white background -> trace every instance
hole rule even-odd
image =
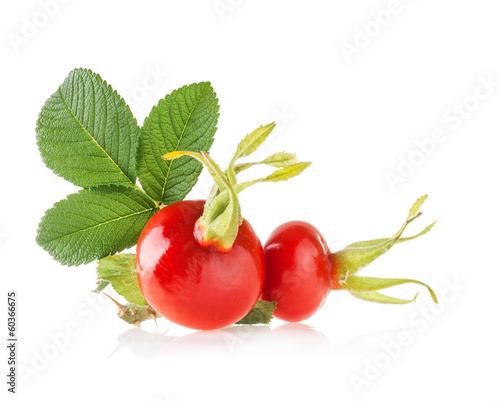
[[[47,15],[42,1],[2,2],[0,16],[2,35],[0,73],[1,120],[0,157],[2,182],[0,230],[2,319],[6,320],[6,292],[14,288],[18,293],[19,362],[28,370],[18,378],[18,400],[106,399],[147,401],[291,399],[335,400],[364,399],[374,400],[465,399],[498,400],[498,267],[500,87],[499,7],[497,1],[422,0],[380,1],[234,1],[125,1],[67,0]],[[104,296],[94,294],[95,264],[69,268],[60,265],[34,243],[39,218],[53,203],[78,190],[43,166],[35,141],[35,121],[43,104],[74,67],[88,67],[99,74],[127,99],[140,124],[159,99],[182,85],[210,80],[220,100],[220,120],[211,155],[225,166],[240,138],[258,126],[275,120],[279,128],[256,157],[282,150],[296,151],[300,159],[314,162],[301,177],[279,184],[262,184],[241,196],[243,212],[264,241],[275,226],[297,218],[316,225],[335,249],[350,242],[390,235],[398,229],[414,199],[426,193],[430,196],[410,233],[437,219],[436,228],[425,237],[397,247],[367,269],[366,275],[420,279],[434,287],[439,296],[449,295],[435,310],[427,293],[409,285],[391,292],[405,298],[420,290],[418,302],[404,306],[385,306],[362,302],[344,293],[332,293],[321,311],[301,325],[286,325],[276,319],[269,327],[235,328],[212,332],[194,332],[160,320],[158,330],[150,321],[137,330],[115,317],[116,309]],[[204,173],[189,198],[205,196],[210,180]],[[396,175],[411,158],[413,164],[392,188],[387,181],[388,172]],[[415,142],[427,140],[429,155],[423,156]],[[428,144],[434,130],[441,131],[440,143]],[[6,354],[2,353],[2,381],[7,371]],[[403,331],[408,335],[403,345],[394,346]],[[68,326],[77,333],[63,342]],[[38,25],[34,32],[25,27],[34,22]],[[367,380],[356,387],[352,380]],[[455,293],[445,289],[453,284]]]

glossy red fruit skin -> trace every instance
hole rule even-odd
[[[261,298],[268,301],[278,301],[274,315],[280,319],[291,322],[298,322],[306,319],[314,314],[324,303],[331,288],[331,268],[329,258],[330,252],[325,240],[316,228],[309,223],[298,221],[291,221],[281,225],[272,232],[264,247],[266,266],[266,275]]]
[[[261,294],[265,273],[263,249],[259,239],[248,222],[244,219],[240,226],[237,238],[229,253],[221,253],[212,247],[202,247],[194,237],[194,227],[197,220],[203,213],[204,201],[181,201],[167,206],[155,214],[146,225],[137,243],[137,274],[140,288],[146,299],[155,310],[170,321],[189,328],[207,330],[225,327],[234,323],[246,315],[254,305]]]

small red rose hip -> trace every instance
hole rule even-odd
[[[331,272],[329,258],[330,251],[325,241],[317,229],[307,222],[293,221],[281,225],[273,231],[265,245],[266,277],[263,289],[262,298],[269,301],[277,300],[277,308],[273,315],[288,322],[299,322],[313,315],[324,303],[331,289]]]
[[[273,315],[283,320],[291,322],[298,322],[308,318],[321,308],[331,290],[347,290],[357,298],[368,301],[389,304],[404,304],[414,301],[416,296],[412,299],[400,299],[385,295],[377,291],[407,283],[423,285],[428,289],[433,300],[437,303],[436,295],[430,287],[418,280],[394,278],[381,278],[358,276],[357,273],[391,248],[395,244],[414,239],[430,231],[434,223],[424,228],[419,234],[409,237],[401,237],[407,225],[421,215],[419,210],[427,196],[422,196],[413,204],[403,225],[396,234],[388,238],[356,242],[337,252],[332,253],[318,230],[307,222],[293,221],[282,224],[272,232],[264,247],[266,266],[266,276],[261,299],[268,301],[277,301],[277,307]]]

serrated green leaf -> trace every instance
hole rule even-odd
[[[135,245],[144,226],[154,213],[159,210],[156,204],[142,192],[136,189],[117,186],[106,186],[88,189],[84,189],[55,204],[51,209],[47,210],[39,225],[37,239],[38,244],[44,249],[55,259],[61,263],[69,266],[83,264],[114,254]]]
[[[136,178],[136,160],[139,137],[139,127],[129,108],[121,97],[98,75],[87,69],[75,69],[68,76],[61,86],[46,102],[42,108],[36,125],[37,143],[44,162],[50,168],[58,175],[78,186],[87,188],[110,184],[134,186]]]
[[[234,324],[269,324],[273,317],[273,313],[277,305],[277,301],[270,302],[262,300],[258,300],[256,304],[248,314],[243,318]]]
[[[100,279],[109,281],[115,291],[129,302],[141,306],[147,306],[148,304],[139,287],[136,271],[136,254],[119,254],[105,257],[98,261],[97,271]]]
[[[218,102],[215,92],[208,81],[183,87],[174,91],[158,102],[144,122],[144,126],[141,131],[140,148],[138,159],[138,177],[144,191],[153,199],[168,204],[181,200],[185,197],[196,183],[203,166],[196,161],[186,158],[170,161],[163,161],[160,156],[173,151],[188,151],[199,152],[203,150],[208,151],[212,143],[218,118]]]

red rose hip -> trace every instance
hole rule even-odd
[[[189,328],[206,330],[225,327],[241,319],[252,309],[262,290],[265,271],[262,245],[249,223],[243,219],[236,238],[229,252],[222,253],[212,246],[201,246],[195,237],[195,224],[204,211],[204,201],[180,201],[167,206],[154,215],[143,230],[137,245],[137,274],[140,288],[146,299],[155,310],[170,321]]]

